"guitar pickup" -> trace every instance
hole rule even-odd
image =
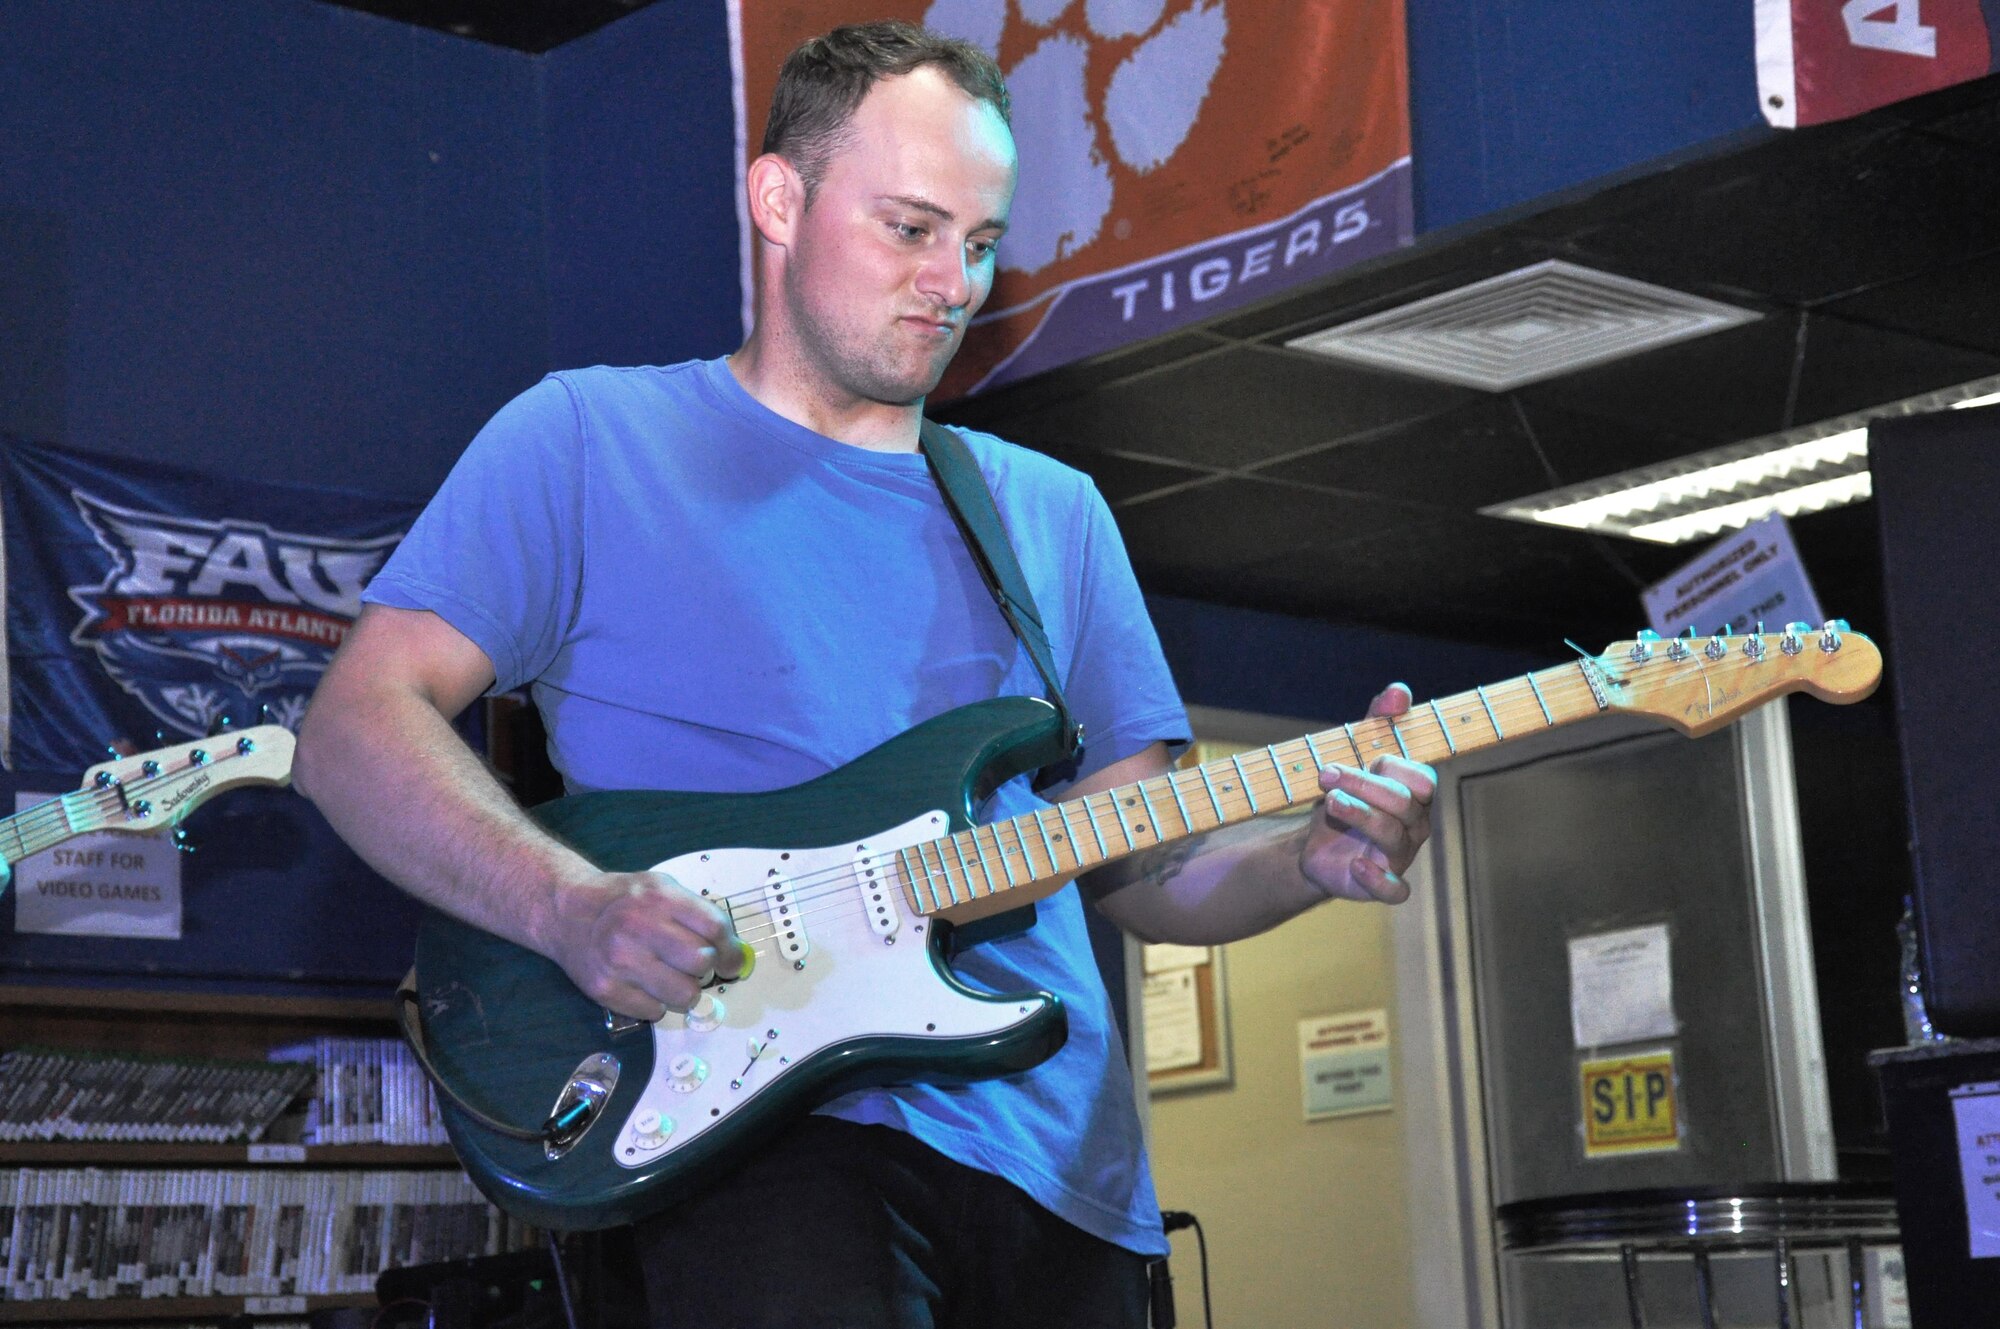
[[[803,903],[794,890],[797,879],[778,876],[773,868],[773,873],[767,880],[764,888],[765,904],[779,951],[796,967],[802,964],[810,949],[803,917]]]
[[[853,870],[863,909],[875,934],[884,938],[894,937],[900,926],[900,913],[895,898],[901,889],[894,872],[895,856],[893,852],[873,851],[864,843],[856,846]]]

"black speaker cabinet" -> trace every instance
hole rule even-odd
[[[1931,1019],[1940,1032],[1969,1037],[2000,1035],[2000,407],[1985,407],[1875,422],[1869,444],[1887,610],[1886,673],[1895,699],[1908,807],[1919,934]]]

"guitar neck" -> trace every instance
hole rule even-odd
[[[75,837],[101,831],[146,832],[168,829],[213,795],[244,784],[282,785],[289,782],[294,740],[280,725],[267,724],[108,761],[87,771],[83,787],[0,819],[0,858],[10,865]]]
[[[1016,907],[1051,893],[1074,876],[1124,857],[1264,816],[1307,808],[1323,798],[1317,773],[1327,765],[1363,766],[1382,755],[1432,764],[1600,714],[1611,706],[1619,684],[1594,660],[1582,659],[1425,703],[1395,718],[1373,717],[1078,798],[901,850],[898,861],[919,910],[961,921]]]
[[[12,864],[78,836],[119,827],[125,822],[125,805],[117,790],[87,788],[52,798],[0,820],[0,857]]]

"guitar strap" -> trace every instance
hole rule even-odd
[[[992,494],[969,448],[955,432],[926,418],[920,425],[920,445],[944,500],[1001,615],[1025,648],[1044,684],[1047,699],[1059,715],[1065,748],[1064,761],[1043,771],[1043,783],[1060,768],[1073,766],[1081,754],[1085,734],[1067,706],[1059,684],[1048,639],[1034,599],[1007,536]]]

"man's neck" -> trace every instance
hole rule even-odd
[[[916,452],[924,402],[893,404],[832,393],[818,377],[770,353],[754,335],[726,362],[741,387],[761,404],[782,417],[840,443],[877,452]]]

